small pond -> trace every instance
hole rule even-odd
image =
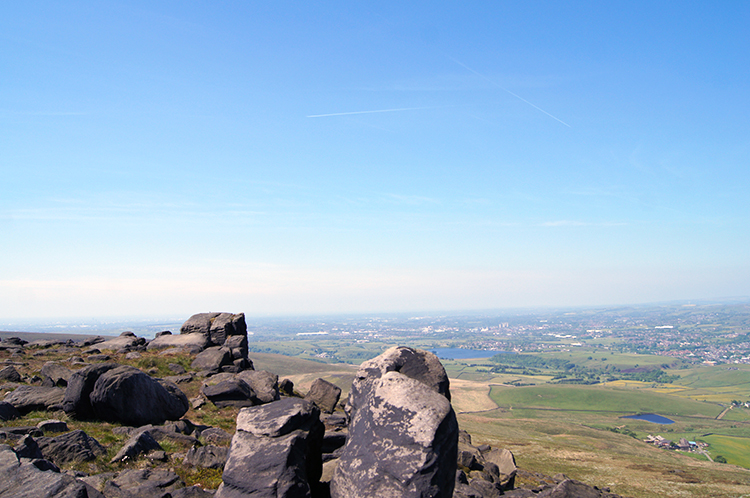
[[[430,351],[432,352],[442,359],[452,359],[454,360],[480,358],[488,358],[502,353],[509,354],[516,354],[514,353],[507,353],[503,351],[477,350],[458,348],[437,348]]]
[[[656,414],[649,413],[645,414],[641,414],[619,417],[622,418],[640,420],[648,421],[648,422],[665,425],[675,423],[674,421],[668,418]]]

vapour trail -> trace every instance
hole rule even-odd
[[[361,114],[380,113],[390,112],[409,111],[414,110],[435,109],[449,106],[432,106],[430,107],[422,107],[402,108],[386,109],[376,110],[360,111],[348,112],[334,113],[314,115],[309,115],[305,117],[309,118],[315,118],[336,116],[353,115]]]
[[[493,85],[536,109],[559,122],[567,127],[571,128],[571,126],[555,116],[544,110],[518,95],[505,88],[501,86],[491,79],[452,57],[448,56],[448,58],[468,70],[484,79],[489,82]]]

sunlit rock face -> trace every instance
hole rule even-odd
[[[458,424],[449,400],[449,383],[446,373],[436,356],[429,352],[403,347],[389,349],[380,356],[362,364],[353,383],[347,409],[350,419],[349,438],[331,482],[331,497],[336,498],[351,498],[367,496],[390,497],[452,497],[455,482],[458,436]]]

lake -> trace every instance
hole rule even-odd
[[[642,414],[619,417],[622,418],[640,420],[648,421],[648,422],[665,425],[675,423],[674,421],[665,417],[655,414],[650,413],[646,414]]]
[[[509,353],[502,351],[476,350],[457,348],[437,348],[430,351],[432,352],[442,359],[451,359],[456,360],[463,359],[484,358],[488,358],[502,353],[509,354],[516,354],[514,353]]]

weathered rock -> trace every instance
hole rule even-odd
[[[171,492],[184,487],[184,484],[177,474],[170,471],[150,469],[135,469],[133,470],[127,470],[121,473],[116,478],[106,482],[103,489],[104,495],[108,498],[164,498],[167,496],[171,496]]]
[[[66,432],[69,430],[67,424],[63,421],[55,419],[49,419],[37,423],[37,427],[44,433],[51,432]]]
[[[186,370],[182,365],[174,363],[167,364],[167,368],[176,375],[181,375],[186,373]]]
[[[183,416],[189,407],[186,395],[175,385],[159,379],[155,379],[136,368],[128,366],[120,366],[103,372],[96,381],[89,397],[95,417],[107,421],[136,426],[151,424],[160,424],[167,420],[176,420]]]
[[[101,336],[94,336],[96,337],[91,337],[86,339],[81,342],[80,346],[83,348],[95,345],[106,341],[106,338]]]
[[[215,496],[220,498],[252,496],[259,498],[277,498],[310,497],[312,488],[316,488],[322,472],[321,449],[323,434],[323,426],[319,419],[319,410],[313,403],[299,399],[289,398],[279,401],[241,410],[237,419],[237,430],[233,438],[228,460],[223,471],[223,482]]]
[[[94,418],[94,412],[90,402],[90,395],[94,388],[96,382],[102,374],[119,366],[118,364],[112,363],[105,364],[93,365],[82,369],[75,372],[69,379],[62,404],[63,409],[67,415],[80,420],[85,420]]]
[[[200,432],[200,436],[207,444],[212,445],[223,444],[231,442],[232,436],[227,432],[219,428],[211,427]]]
[[[10,365],[5,367],[0,370],[0,380],[5,380],[11,382],[21,382],[22,378],[14,366]]]
[[[0,401],[0,421],[6,421],[15,419],[21,416],[21,414],[13,405],[9,403],[4,401]]]
[[[135,336],[132,332],[123,332],[120,336],[96,344],[96,348],[101,351],[108,350],[114,351],[127,350],[133,350],[145,345],[146,341],[145,338]]]
[[[107,361],[111,360],[111,356],[107,354],[92,354],[87,357],[88,362],[107,362]]]
[[[230,350],[227,348],[215,346],[206,349],[197,355],[191,364],[192,368],[197,370],[213,372],[219,372],[224,365],[232,365],[232,359]]]
[[[0,497],[19,498],[105,498],[102,494],[86,483],[66,474],[55,472],[55,467],[43,460],[34,460],[21,462],[12,449],[6,445],[0,445]]]
[[[205,445],[207,446],[194,447],[189,450],[184,460],[184,464],[196,467],[218,469],[223,468],[227,460],[229,448],[212,445]]]
[[[63,435],[52,437],[41,437],[36,440],[45,458],[49,459],[56,464],[61,465],[71,462],[81,462],[94,460],[97,456],[106,455],[106,450],[95,438],[88,436],[83,430],[76,430]]]
[[[23,346],[29,342],[18,337],[9,337],[2,340],[3,345]]]
[[[202,351],[210,345],[210,340],[207,335],[192,333],[190,334],[181,334],[177,335],[167,334],[157,337],[148,343],[147,350],[164,350],[172,348],[183,348],[196,351]]]
[[[552,488],[544,490],[535,496],[539,498],[613,498],[617,496],[607,491],[601,490],[587,485],[579,481],[570,479],[566,479]]]
[[[44,435],[41,430],[34,426],[16,426],[14,427],[0,427],[0,439],[4,440],[8,439],[13,440],[19,439],[25,435],[29,434],[35,437],[40,437]]]
[[[341,393],[341,389],[337,386],[323,379],[317,378],[312,384],[310,389],[304,399],[314,402],[323,412],[329,413],[333,412],[339,400]]]
[[[287,396],[294,396],[294,385],[292,381],[288,379],[283,379],[279,384],[279,390],[280,394]]]
[[[458,430],[455,414],[449,402],[449,384],[444,370],[435,356],[427,352],[405,348],[391,348],[382,355],[362,364],[353,383],[347,409],[350,415],[349,436],[331,483],[331,497],[336,498],[350,498],[366,496],[390,497],[451,497],[454,489],[457,456]]]
[[[31,435],[25,435],[15,447],[14,450],[19,458],[38,459],[42,459],[44,457],[37,443]]]
[[[43,379],[42,385],[46,387],[66,387],[69,379],[73,373],[71,370],[55,362],[48,362],[43,365],[40,374]]]
[[[513,454],[507,449],[500,449],[494,448],[481,454],[486,463],[486,467],[492,464],[496,466],[498,474],[497,478],[502,484],[504,489],[512,489],[514,485],[517,469]]]
[[[122,462],[135,459],[141,454],[156,450],[164,450],[148,431],[142,431],[132,437],[125,443],[121,449],[109,463]]]
[[[244,313],[235,314],[227,313],[222,313],[211,320],[209,335],[212,343],[218,345],[223,345],[228,336],[246,336],[246,326]]]
[[[260,403],[268,403],[280,399],[277,375],[267,371],[246,370],[237,374],[236,377],[246,382],[252,389]]]
[[[65,390],[55,387],[29,386],[21,386],[16,389],[5,396],[4,400],[14,406],[17,410],[23,414],[36,410],[46,410],[59,408],[64,398]]]
[[[197,485],[183,488],[170,492],[172,498],[210,498],[214,496],[214,492],[207,491]]]
[[[210,401],[218,407],[234,406],[237,407],[247,407],[261,404],[254,392],[246,382],[240,379],[228,379],[213,385],[204,385],[201,389],[201,393]]]

